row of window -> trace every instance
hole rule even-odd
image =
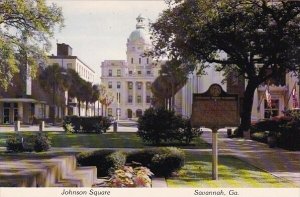
[[[141,95],[137,95],[136,100],[137,103],[142,103],[142,97]],[[133,97],[132,95],[128,95],[128,97],[127,102],[129,103],[133,103]],[[121,93],[118,92],[117,95],[117,102],[120,103],[121,101]],[[151,101],[151,96],[147,95],[146,98],[146,103],[150,103]]]
[[[88,80],[89,81],[93,81],[94,79],[93,75],[90,71],[89,73],[89,70],[85,69],[83,65],[82,67],[78,62],[76,65],[76,72],[82,77]],[[67,66],[68,68],[72,68],[72,63],[68,63]]]
[[[128,82],[128,88],[129,90],[133,89],[133,82]],[[142,82],[138,82],[137,85],[137,89],[140,90],[142,89]],[[113,88],[113,84],[112,81],[109,81],[108,84],[108,88],[111,89]],[[149,90],[151,89],[151,83],[147,82],[149,83],[146,83],[146,89]],[[121,87],[121,83],[119,80],[117,83],[117,89],[120,89]]]
[[[112,69],[109,69],[108,72],[108,76],[111,76],[109,77],[113,76],[113,72]],[[117,77],[121,77],[121,69],[118,69],[117,72]],[[151,75],[152,74],[150,70],[147,70],[146,73],[147,75]],[[142,71],[140,70],[138,70],[137,73],[138,75],[142,75]],[[133,71],[131,70],[129,71],[128,72],[129,75],[133,75]]]
[[[140,64],[142,63],[142,58],[138,58],[139,65]],[[134,58],[131,58],[131,64],[134,64]],[[147,58],[146,61],[147,64],[149,64],[149,58]]]

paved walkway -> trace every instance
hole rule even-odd
[[[218,140],[219,154],[223,154],[232,155],[253,165],[259,168],[269,172],[275,176],[289,180],[300,186],[300,151],[291,151],[285,150],[278,148],[269,148],[267,144],[265,144],[250,140],[235,138],[227,138],[227,133],[224,129],[218,132]],[[212,136],[210,131],[205,130],[201,137],[207,142],[211,144],[212,142]]]

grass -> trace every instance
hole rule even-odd
[[[184,167],[179,171],[178,176],[167,179],[168,187],[201,187],[205,188],[214,187],[221,187],[226,188],[239,187],[266,188],[270,187],[274,188],[293,187],[297,187],[293,183],[276,177],[269,173],[261,170],[249,164],[234,157],[230,156],[223,155],[219,156],[219,165],[218,169],[219,173],[219,181],[212,180],[211,175],[212,168],[211,159],[211,155],[186,151],[186,163]]]
[[[62,132],[47,132],[49,137],[51,141],[51,147],[58,147],[91,148],[142,148],[152,146],[146,144],[138,137],[136,133],[128,132],[111,133],[97,134],[66,134]],[[160,146],[172,146],[176,145],[177,147],[188,148],[198,148],[196,149],[210,148],[210,146],[200,138],[198,137],[189,145],[185,146],[177,144],[163,144]],[[0,146],[5,146],[6,139],[14,133],[0,133]],[[32,135],[36,132],[22,132],[24,136]]]

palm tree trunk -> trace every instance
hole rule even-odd
[[[87,116],[88,104],[87,100],[86,102],[85,112],[85,116]]]
[[[78,116],[81,116],[81,111],[80,113],[81,109],[81,103],[79,99],[78,101]]]

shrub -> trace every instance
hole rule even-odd
[[[34,143],[34,150],[37,152],[42,152],[46,151],[50,149],[51,145],[50,141],[47,135],[45,134],[39,133],[35,136]]]
[[[76,132],[84,132],[89,133],[94,132],[99,133],[106,132],[106,131],[111,125],[111,120],[106,117],[99,116],[91,117],[87,117],[69,116],[65,116],[63,126],[66,131],[68,125],[71,124],[72,124],[75,133]]]
[[[122,152],[111,150],[98,150],[96,151],[79,153],[76,157],[77,161],[78,164],[82,166],[96,166],[97,168],[97,175],[98,177],[103,176],[108,176],[110,172],[119,167],[125,165],[126,157],[126,155]]]
[[[6,148],[8,151],[17,152],[23,152],[25,151],[23,146],[22,139],[20,136],[14,135],[13,136],[9,136],[9,137],[6,141]]]
[[[192,128],[189,119],[185,119],[178,115],[175,115],[175,111],[171,111],[161,108],[150,108],[145,111],[144,115],[139,118],[138,123],[138,132],[137,134],[141,137],[144,142],[146,142],[158,145],[162,142],[172,142],[177,141],[177,142],[189,144],[192,140],[197,134],[198,130]]]
[[[152,172],[157,176],[169,176],[174,172],[180,169],[184,164],[185,156],[183,151],[177,148],[173,147],[164,147],[162,148],[156,148],[146,149],[129,153],[127,157],[127,162],[129,163],[136,162],[141,164],[141,165],[149,167]]]
[[[122,167],[114,171],[107,183],[106,186],[113,187],[151,187],[151,178],[150,178],[153,174],[148,168],[144,167],[137,167],[133,168],[130,166],[122,166]]]
[[[155,175],[158,176],[165,176],[165,177],[169,176],[174,172],[180,169],[184,166],[184,162],[185,158],[183,151],[180,150],[180,149],[173,147],[169,147],[171,148],[163,148],[162,154],[156,154],[152,159],[151,165],[150,168]]]
[[[63,128],[65,132],[69,134],[74,133],[74,125],[73,127],[72,123],[65,123],[67,124],[63,124]]]

